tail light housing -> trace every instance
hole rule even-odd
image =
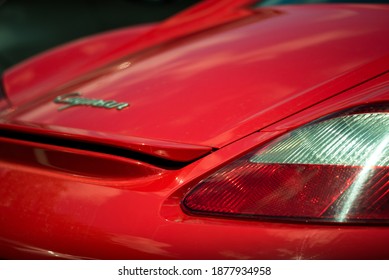
[[[389,106],[379,106],[359,108],[318,120],[288,133],[228,164],[200,182],[183,198],[182,205],[185,211],[192,214],[215,215],[219,216],[302,221],[323,221],[341,223],[349,222],[366,223],[372,222],[389,223]]]

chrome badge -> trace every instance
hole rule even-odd
[[[99,108],[112,109],[121,110],[129,106],[129,103],[122,102],[118,102],[114,100],[91,99],[89,98],[82,97],[81,93],[75,92],[58,96],[54,99],[54,103],[65,104],[67,104],[66,105],[59,107],[58,110],[60,111],[76,106],[87,106]]]

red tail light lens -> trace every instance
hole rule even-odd
[[[389,113],[387,109],[382,112],[369,112],[348,114],[316,122],[297,129],[235,161],[221,169],[202,181],[190,191],[183,201],[183,207],[188,211],[194,213],[239,217],[283,219],[340,222],[389,222]]]

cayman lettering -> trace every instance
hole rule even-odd
[[[121,110],[129,106],[129,103],[123,102],[118,102],[114,100],[110,100],[94,99],[82,97],[81,93],[75,92],[58,96],[54,99],[54,103],[65,104],[67,105],[63,106],[62,106],[57,109],[60,111],[76,106],[87,106],[99,108],[112,109]]]

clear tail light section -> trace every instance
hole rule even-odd
[[[234,161],[203,180],[188,193],[182,202],[183,207],[188,213],[262,219],[274,219],[304,221],[353,222],[368,222],[389,223],[389,111],[387,106],[368,110],[350,111],[345,114],[323,119],[301,127]]]

